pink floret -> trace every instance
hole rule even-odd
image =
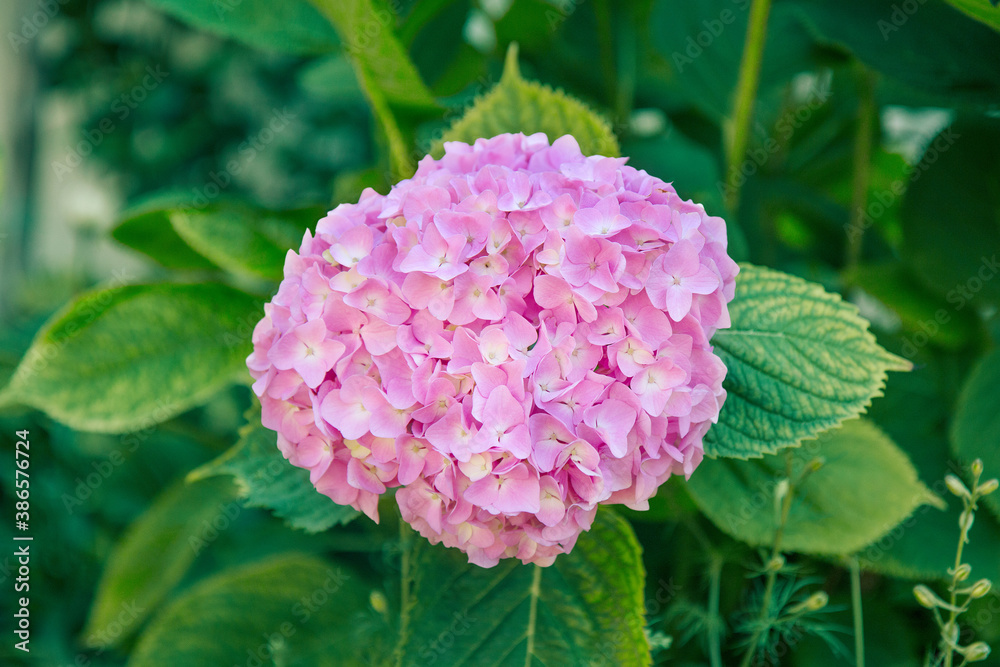
[[[716,330],[729,325],[728,309],[738,268],[727,254],[725,223],[690,201],[682,201],[670,184],[626,165],[626,159],[583,155],[572,135],[549,143],[545,135],[506,134],[468,144],[447,142],[443,159],[423,158],[414,177],[396,184],[386,196],[366,189],[357,204],[340,204],[306,234],[298,253],[288,252],[282,283],[255,332],[248,364],[263,410],[264,425],[278,432],[278,448],[293,465],[308,469],[317,491],[378,519],[378,497],[392,487],[403,518],[431,542],[462,549],[472,562],[488,568],[504,557],[545,565],[572,548],[581,532],[590,529],[598,504],[621,504],[641,510],[671,474],[690,476],[703,457],[703,437],[723,406],[725,367],[708,342]]]

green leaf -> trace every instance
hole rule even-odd
[[[411,153],[407,128],[400,123],[399,113],[436,113],[440,108],[393,31],[395,16],[389,9],[370,0],[311,0],[314,4],[336,29],[342,39],[345,51],[352,60],[358,80],[387,136],[393,171],[399,176],[409,176],[413,169],[414,157]]]
[[[950,4],[968,16],[1000,32],[1000,7],[996,6],[991,0],[945,0]]]
[[[249,379],[244,361],[251,350],[250,333],[262,313],[260,300],[227,286],[210,283],[132,285],[94,291],[79,297],[60,312],[39,332],[0,399],[33,406],[74,429],[105,432],[123,432],[161,422],[201,403],[228,384]]]
[[[220,267],[234,273],[250,274],[277,281],[281,280],[286,252],[300,245],[306,228],[315,227],[316,221],[325,215],[327,209],[320,207],[281,212],[256,210],[236,204],[217,204],[200,210],[190,208],[174,210],[168,213],[170,222],[176,232],[188,245]]]
[[[214,0],[210,2],[202,0],[147,0],[154,6],[196,27],[221,36],[234,38],[256,48],[294,54],[307,54],[328,52],[337,48],[339,41],[336,33],[307,0],[285,0],[279,3],[273,3],[266,0]]]
[[[163,610],[151,623],[140,639],[128,663],[130,667],[159,667],[163,665],[182,665],[186,667],[217,667],[221,665],[250,664],[335,666],[361,664],[360,655],[367,647],[354,636],[356,617],[365,604],[367,590],[357,575],[345,567],[302,554],[289,554],[225,571],[194,586]]]
[[[880,395],[888,370],[910,370],[910,363],[881,349],[854,306],[844,303],[838,295],[825,292],[820,286],[774,270],[743,264],[736,285],[736,297],[729,306],[732,328],[718,331],[712,339],[715,350],[729,370],[723,387],[729,392],[718,422],[707,433],[705,447],[708,456],[747,458],[775,452],[798,443],[862,413],[873,397]]]
[[[995,350],[979,360],[962,389],[952,424],[951,440],[955,456],[967,465],[977,458],[982,459],[984,466],[983,480],[1000,476],[1000,378],[1000,350]],[[1000,519],[1000,491],[985,497],[986,504]]]
[[[277,446],[275,432],[260,425],[259,411],[249,413],[250,422],[241,431],[239,442],[225,454],[192,472],[188,480],[195,480],[218,475],[233,475],[247,506],[270,508],[276,515],[285,519],[289,525],[310,532],[319,532],[339,524],[346,524],[360,514],[353,508],[336,504],[328,497],[317,491],[310,481],[309,471],[294,466],[285,460]]]
[[[103,572],[83,635],[88,645],[95,647],[107,647],[119,644],[130,636],[183,578],[208,536],[228,527],[240,510],[235,498],[234,487],[228,479],[212,479],[189,485],[182,482],[174,485],[158,497],[149,509],[134,522],[115,545]]]
[[[771,545],[776,530],[775,487],[786,471],[785,455],[793,457],[793,478],[815,458],[823,461],[822,467],[810,474],[795,491],[782,543],[785,550],[826,555],[850,554],[876,540],[908,516],[921,504],[941,502],[920,482],[911,461],[884,433],[867,421],[853,420],[795,449],[753,460],[706,459],[691,477],[687,487],[701,510],[723,531],[753,546]]]
[[[959,312],[968,306],[1000,305],[1000,280],[995,279],[1000,268],[1000,163],[995,159],[1000,147],[1000,119],[976,118],[960,118],[930,143],[921,161],[914,169],[901,211],[904,239],[903,256],[913,272],[929,289],[945,298],[950,308]]]
[[[184,195],[174,192],[156,194],[125,211],[119,224],[112,230],[111,235],[116,241],[149,257],[166,268],[177,270],[208,270],[217,268],[210,261],[190,248],[172,227],[166,212],[185,203]]]
[[[491,137],[499,134],[522,132],[527,135],[538,132],[545,132],[551,142],[566,134],[574,135],[584,155],[599,154],[609,156],[619,156],[618,142],[609,124],[586,105],[562,92],[522,78],[519,71],[516,45],[512,44],[508,51],[503,76],[495,87],[477,100],[473,106],[444,133],[441,142],[456,141],[472,143],[479,137]],[[443,146],[438,145],[431,154],[443,155]]]
[[[639,546],[629,524],[607,508],[601,508],[590,531],[581,535],[572,552],[557,557],[553,565],[543,568],[507,559],[489,570],[468,563],[465,554],[415,537],[404,561],[404,600],[409,596],[411,603],[403,608],[402,629],[397,652],[400,667],[434,664],[443,667],[474,664],[478,667],[611,664],[622,667],[651,664],[648,642],[644,635],[644,573]]]

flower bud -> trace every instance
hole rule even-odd
[[[986,596],[990,591],[992,587],[991,581],[984,578],[976,582],[969,590],[969,595],[971,599],[977,599]]]
[[[784,557],[780,554],[770,559],[766,566],[766,571],[777,571],[781,570],[784,566],[786,561]]]
[[[976,662],[985,660],[990,654],[991,650],[988,644],[982,641],[978,641],[959,650],[961,652],[967,662]]]
[[[385,615],[388,611],[388,602],[386,596],[381,591],[373,590],[370,594],[370,603],[373,609],[381,615]]]
[[[965,581],[971,575],[971,566],[968,564],[961,564],[956,570],[951,568],[948,569],[948,573],[954,577],[957,582]]]
[[[926,585],[921,584],[914,587],[913,592],[916,599],[921,606],[930,609],[946,606],[946,603],[940,598]]]
[[[957,476],[951,474],[945,475],[945,483],[949,491],[956,496],[967,499],[971,497],[971,493],[964,484]]]
[[[959,524],[960,528],[966,535],[970,530],[974,523],[974,514],[971,510],[967,509],[960,514]],[[969,540],[966,536],[966,542]]]
[[[981,497],[988,495],[996,491],[1000,485],[1000,481],[996,478],[991,478],[977,487],[977,495]]]
[[[977,458],[970,464],[970,469],[975,479],[978,480],[983,471],[984,467],[981,459]]]

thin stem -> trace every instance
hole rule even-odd
[[[713,553],[710,569],[709,604],[708,608],[710,621],[708,627],[708,639],[710,667],[722,667],[721,648],[721,635],[720,631],[721,619],[719,613],[721,590],[721,573],[724,561],[721,556]]]
[[[412,530],[406,521],[399,520],[400,531],[401,571],[400,630],[398,643],[396,647],[396,661],[397,667],[402,667],[404,658],[403,647],[407,637],[410,612],[410,543],[412,539]]]
[[[873,147],[874,124],[877,118],[877,111],[874,94],[876,79],[875,73],[859,64],[858,84],[859,104],[859,121],[854,143],[852,197],[850,213],[851,217],[848,230],[846,268],[851,269],[857,266],[860,259],[864,234],[866,227],[865,212],[871,173],[871,159]]]
[[[747,34],[741,62],[731,122],[727,127],[727,175],[732,176],[739,167],[746,154],[754,104],[757,92],[765,42],[767,24],[771,0],[752,0],[748,23]],[[727,203],[730,211],[735,213],[739,200],[740,187],[733,187],[728,190]]]
[[[856,667],[865,667],[864,633],[862,604],[860,580],[860,566],[857,557],[853,557],[850,561],[851,587],[853,618],[854,627],[855,655]]]
[[[802,474],[797,480],[793,480],[793,455],[790,449],[786,452],[786,480],[788,480],[788,487],[781,502],[779,513],[778,522],[772,547],[771,557],[767,563],[768,573],[759,616],[759,627],[755,630],[750,643],[741,663],[741,667],[749,667],[756,652],[757,645],[768,626],[768,618],[770,614],[770,606],[778,571],[774,564],[781,554],[781,545],[791,506],[796,484],[802,481],[807,473]]]
[[[951,630],[955,625],[959,613],[956,609],[957,597],[957,591],[959,587],[959,569],[962,564],[962,556],[965,544],[968,540],[968,534],[971,527],[970,522],[962,522],[960,538],[957,546],[955,560],[952,571],[952,577],[950,587],[950,597],[949,602],[952,607],[949,611],[948,621],[942,628],[942,647],[944,651],[944,667],[953,667],[953,647],[949,639]],[[971,513],[973,509],[973,502],[964,501],[965,511]],[[973,485],[973,495],[976,491],[977,486]]]

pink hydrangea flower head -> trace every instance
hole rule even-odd
[[[737,267],[727,254],[725,224],[698,205],[681,199],[670,184],[627,165],[625,159],[583,155],[572,135],[550,143],[545,135],[504,134],[472,144],[446,143],[442,159],[423,158],[415,175],[395,185],[386,196],[367,189],[357,203],[334,208],[286,259],[283,282],[254,333],[254,351],[248,360],[266,426],[278,431],[278,445],[291,464],[309,469],[317,490],[378,520],[377,498],[392,487],[403,518],[429,540],[464,550],[473,563],[488,567],[509,556],[548,566],[591,526],[598,504],[620,504],[643,510],[660,485],[673,474],[691,475],[703,457],[703,438],[726,397],[721,384],[727,370],[708,342],[717,328],[727,326]]]

